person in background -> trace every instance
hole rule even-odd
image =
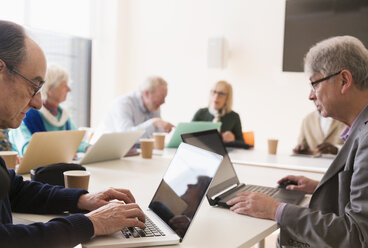
[[[11,143],[9,141],[8,129],[0,129],[0,151],[11,151],[12,149]]]
[[[13,145],[13,146],[20,156],[23,156],[26,151],[32,136],[36,132],[71,130],[76,130],[76,126],[70,117],[69,112],[64,108],[59,105],[67,100],[67,95],[71,90],[69,86],[69,74],[63,69],[56,65],[48,65],[45,83],[41,92],[43,100],[43,105],[40,110],[30,109],[27,113],[25,118],[19,128],[11,130],[9,133],[10,141]],[[86,152],[90,144],[82,141],[78,149],[78,152]]]
[[[290,204],[281,203],[266,194],[251,192],[244,192],[227,202],[233,212],[252,216],[275,220],[280,228],[280,236],[276,245],[286,247],[367,247],[368,233],[368,95],[368,51],[360,40],[350,36],[339,36],[327,39],[318,43],[310,49],[305,58],[304,70],[311,82],[311,88],[309,99],[313,100],[323,117],[331,117],[340,121],[347,125],[341,135],[344,143],[338,154],[319,182],[302,176],[289,175],[281,179],[278,183],[293,182],[285,188],[291,190],[300,190],[312,195],[310,202],[308,207]]]
[[[341,133],[345,127],[345,124],[342,123],[329,117],[326,118],[321,115],[317,109],[305,117],[302,123],[301,130],[298,140],[298,144],[293,150],[294,153],[301,154],[338,154],[338,146],[340,146],[344,143],[340,137]]]
[[[96,236],[112,234],[121,230],[126,227],[138,226],[145,229],[145,217],[129,190],[112,188],[98,193],[92,193],[79,189],[72,189],[24,180],[22,176],[16,174],[12,168],[6,171],[1,170],[2,185],[4,175],[9,183],[9,192],[2,187],[0,202],[0,241],[1,247],[11,247],[24,248],[35,247],[39,248],[54,247],[73,247]],[[42,100],[39,92],[43,85],[46,72],[46,58],[40,47],[26,35],[24,28],[17,24],[0,20],[0,128],[18,128],[29,109],[40,109],[42,105]],[[49,214],[61,214],[68,210],[77,214],[52,219],[46,223],[37,222],[27,225],[13,224],[12,211],[22,213]],[[6,169],[5,162],[0,157],[0,168]],[[91,211],[85,214],[76,213],[81,211]]]
[[[170,132],[174,126],[170,123],[161,119],[160,106],[165,103],[165,99],[168,93],[167,82],[161,77],[154,76],[146,79],[140,87],[140,91],[133,92],[116,98],[108,110],[103,122],[98,131],[98,136],[103,133],[121,132],[141,130],[145,130],[145,133],[141,136],[145,138],[152,136],[153,132]]]
[[[235,140],[239,141],[244,142],[242,131],[242,127],[239,115],[236,112],[232,111],[233,97],[233,92],[231,84],[225,81],[218,81],[214,86],[210,92],[210,98],[208,107],[199,109],[195,114],[192,121],[207,121],[220,122],[222,123],[220,131],[222,134],[223,141],[226,143],[235,141]]]

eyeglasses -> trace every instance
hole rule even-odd
[[[315,89],[316,85],[317,85],[322,82],[327,80],[341,73],[342,70],[339,71],[335,73],[330,75],[318,80],[311,82],[311,86],[314,92],[316,91],[316,87]]]
[[[32,96],[33,97],[38,94],[41,90],[43,85],[44,85],[45,81],[43,80],[38,80],[38,83],[33,80],[30,79],[23,74],[18,71],[11,66],[10,67],[7,63],[6,66],[10,72],[12,72],[16,74],[21,77],[34,86],[33,89],[34,92]]]
[[[217,94],[219,97],[223,97],[227,95],[228,94],[220,91],[212,90],[211,91],[212,96],[213,95]]]

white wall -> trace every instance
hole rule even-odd
[[[182,121],[190,121],[196,110],[207,105],[210,87],[218,80],[225,79],[234,86],[234,110],[240,114],[244,130],[255,130],[256,149],[266,149],[267,137],[276,137],[280,139],[280,151],[290,152],[296,141],[302,118],[315,107],[308,100],[309,86],[303,73],[282,73],[283,35],[285,0],[158,0],[127,0],[117,6],[117,39],[116,78],[118,82],[111,97],[135,90],[144,78],[153,74],[162,76],[169,82],[169,93],[166,103],[162,108],[163,117],[175,124]],[[207,64],[207,49],[208,37],[224,36],[229,44],[231,55],[226,69],[208,69]],[[92,125],[96,125],[103,114],[102,107],[92,109]],[[99,91],[107,85],[114,87],[115,83],[94,80],[94,89]],[[106,106],[112,99],[99,97],[92,106]],[[101,69],[94,66],[94,70]]]

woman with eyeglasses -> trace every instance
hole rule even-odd
[[[23,156],[27,148],[32,136],[34,132],[50,131],[75,130],[77,129],[67,110],[59,105],[67,100],[67,94],[72,90],[69,86],[69,74],[63,69],[56,65],[50,65],[47,69],[46,80],[41,90],[43,105],[40,110],[30,109],[27,113],[25,118],[19,128],[11,130],[9,134],[10,141],[20,156]],[[86,142],[82,142],[78,149],[78,152],[85,152],[90,145]]]
[[[192,120],[193,121],[206,121],[221,122],[222,124],[220,130],[224,143],[227,143],[235,141],[239,141],[244,142],[241,123],[239,115],[236,112],[232,111],[233,93],[231,84],[225,81],[218,81],[214,86],[210,92],[210,97],[209,104],[208,108],[202,108],[197,111]]]

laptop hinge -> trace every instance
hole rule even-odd
[[[211,204],[209,205],[216,205],[220,200],[233,193],[237,191],[241,188],[245,186],[242,182],[241,184],[235,184],[218,193],[210,198],[209,199],[209,200]]]

